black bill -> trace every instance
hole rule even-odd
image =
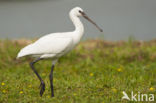
[[[100,32],[103,32],[103,30],[93,21],[83,12],[81,12],[82,16],[93,24],[95,25],[97,29],[99,29]]]

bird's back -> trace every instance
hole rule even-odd
[[[35,42],[27,46],[22,49],[21,50],[18,54],[17,58],[19,58],[25,56],[31,55],[34,56],[34,55],[41,56],[46,55],[47,57],[47,54],[55,56],[54,55],[54,53],[56,57],[56,54],[60,54],[59,55],[64,53],[70,50],[71,48],[72,50],[73,44],[73,40],[70,32],[68,33],[55,33],[46,35],[42,37]]]

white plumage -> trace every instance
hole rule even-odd
[[[71,50],[78,44],[80,40],[84,33],[84,29],[83,25],[78,17],[81,16],[83,16],[94,24],[99,30],[99,28],[94,22],[89,19],[80,7],[76,7],[70,11],[69,15],[72,21],[75,26],[75,30],[73,32],[55,33],[49,34],[45,36],[42,37],[34,43],[27,46],[22,49],[21,50],[18,54],[17,58],[23,57],[26,56],[31,56],[41,58],[54,58],[56,59],[65,54]]]
[[[61,33],[57,34],[57,33],[55,34],[51,34],[44,36],[38,40],[34,43],[27,46],[21,50],[18,54],[17,58],[19,58],[25,56],[30,56],[44,58],[51,58],[59,56],[64,54],[68,52],[67,51],[71,50],[72,49],[70,48],[74,46],[72,37],[70,35],[65,37],[63,36],[66,36]],[[65,33],[68,34],[70,33]]]
[[[49,58],[53,60],[53,64],[51,68],[51,71],[49,76],[50,80],[51,92],[51,96],[54,97],[53,82],[53,72],[54,66],[59,57],[60,57],[72,50],[79,42],[81,39],[84,33],[84,29],[83,25],[78,17],[81,16],[82,16],[88,20],[92,23],[101,31],[103,30],[101,29],[87,16],[80,7],[76,7],[72,9],[69,14],[70,18],[75,26],[75,30],[71,32],[54,33],[46,35],[40,38],[40,39],[33,43],[25,47],[18,53],[17,58],[20,58],[26,56],[31,56],[36,58],[34,61],[30,62],[30,65],[32,69],[39,79],[41,83],[40,86],[41,87],[40,94],[42,96],[45,90],[45,84],[41,77],[40,76],[37,72],[34,66],[35,63],[42,59],[46,59]]]

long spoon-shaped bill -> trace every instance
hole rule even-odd
[[[103,30],[93,21],[83,12],[82,13],[81,12],[82,16],[94,25],[95,25],[97,29],[101,32],[103,32]]]

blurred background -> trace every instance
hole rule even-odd
[[[151,94],[156,95],[156,0],[0,0],[0,103],[130,103],[132,101],[122,100],[124,90],[130,96],[133,92],[138,96],[137,100],[143,103],[154,98]],[[85,35],[82,42],[73,50],[62,58],[60,58],[54,70],[54,84],[55,98],[51,99],[49,76],[51,65],[51,60],[47,61],[42,61],[36,64],[35,66],[40,75],[46,83],[46,90],[42,99],[39,95],[39,81],[38,79],[28,65],[33,59],[26,58],[16,59],[18,52],[27,45],[34,42],[36,39],[49,33],[73,31],[74,27],[69,17],[69,11],[76,6],[81,7],[90,18],[94,21],[105,31],[101,34],[96,28],[96,27],[83,18],[81,18],[85,28]],[[142,97],[140,96],[145,94],[146,96]]]
[[[36,38],[50,33],[70,31],[74,30],[74,26],[70,20],[68,14],[71,9],[76,6],[80,6],[86,13],[91,18],[102,28],[104,32],[102,34],[91,24],[88,21],[81,19],[85,27],[85,35],[83,39],[101,38],[107,40],[126,40],[132,37],[138,40],[150,40],[156,38],[156,0],[0,0],[0,38],[6,39],[6,38],[10,39],[29,38]]]

